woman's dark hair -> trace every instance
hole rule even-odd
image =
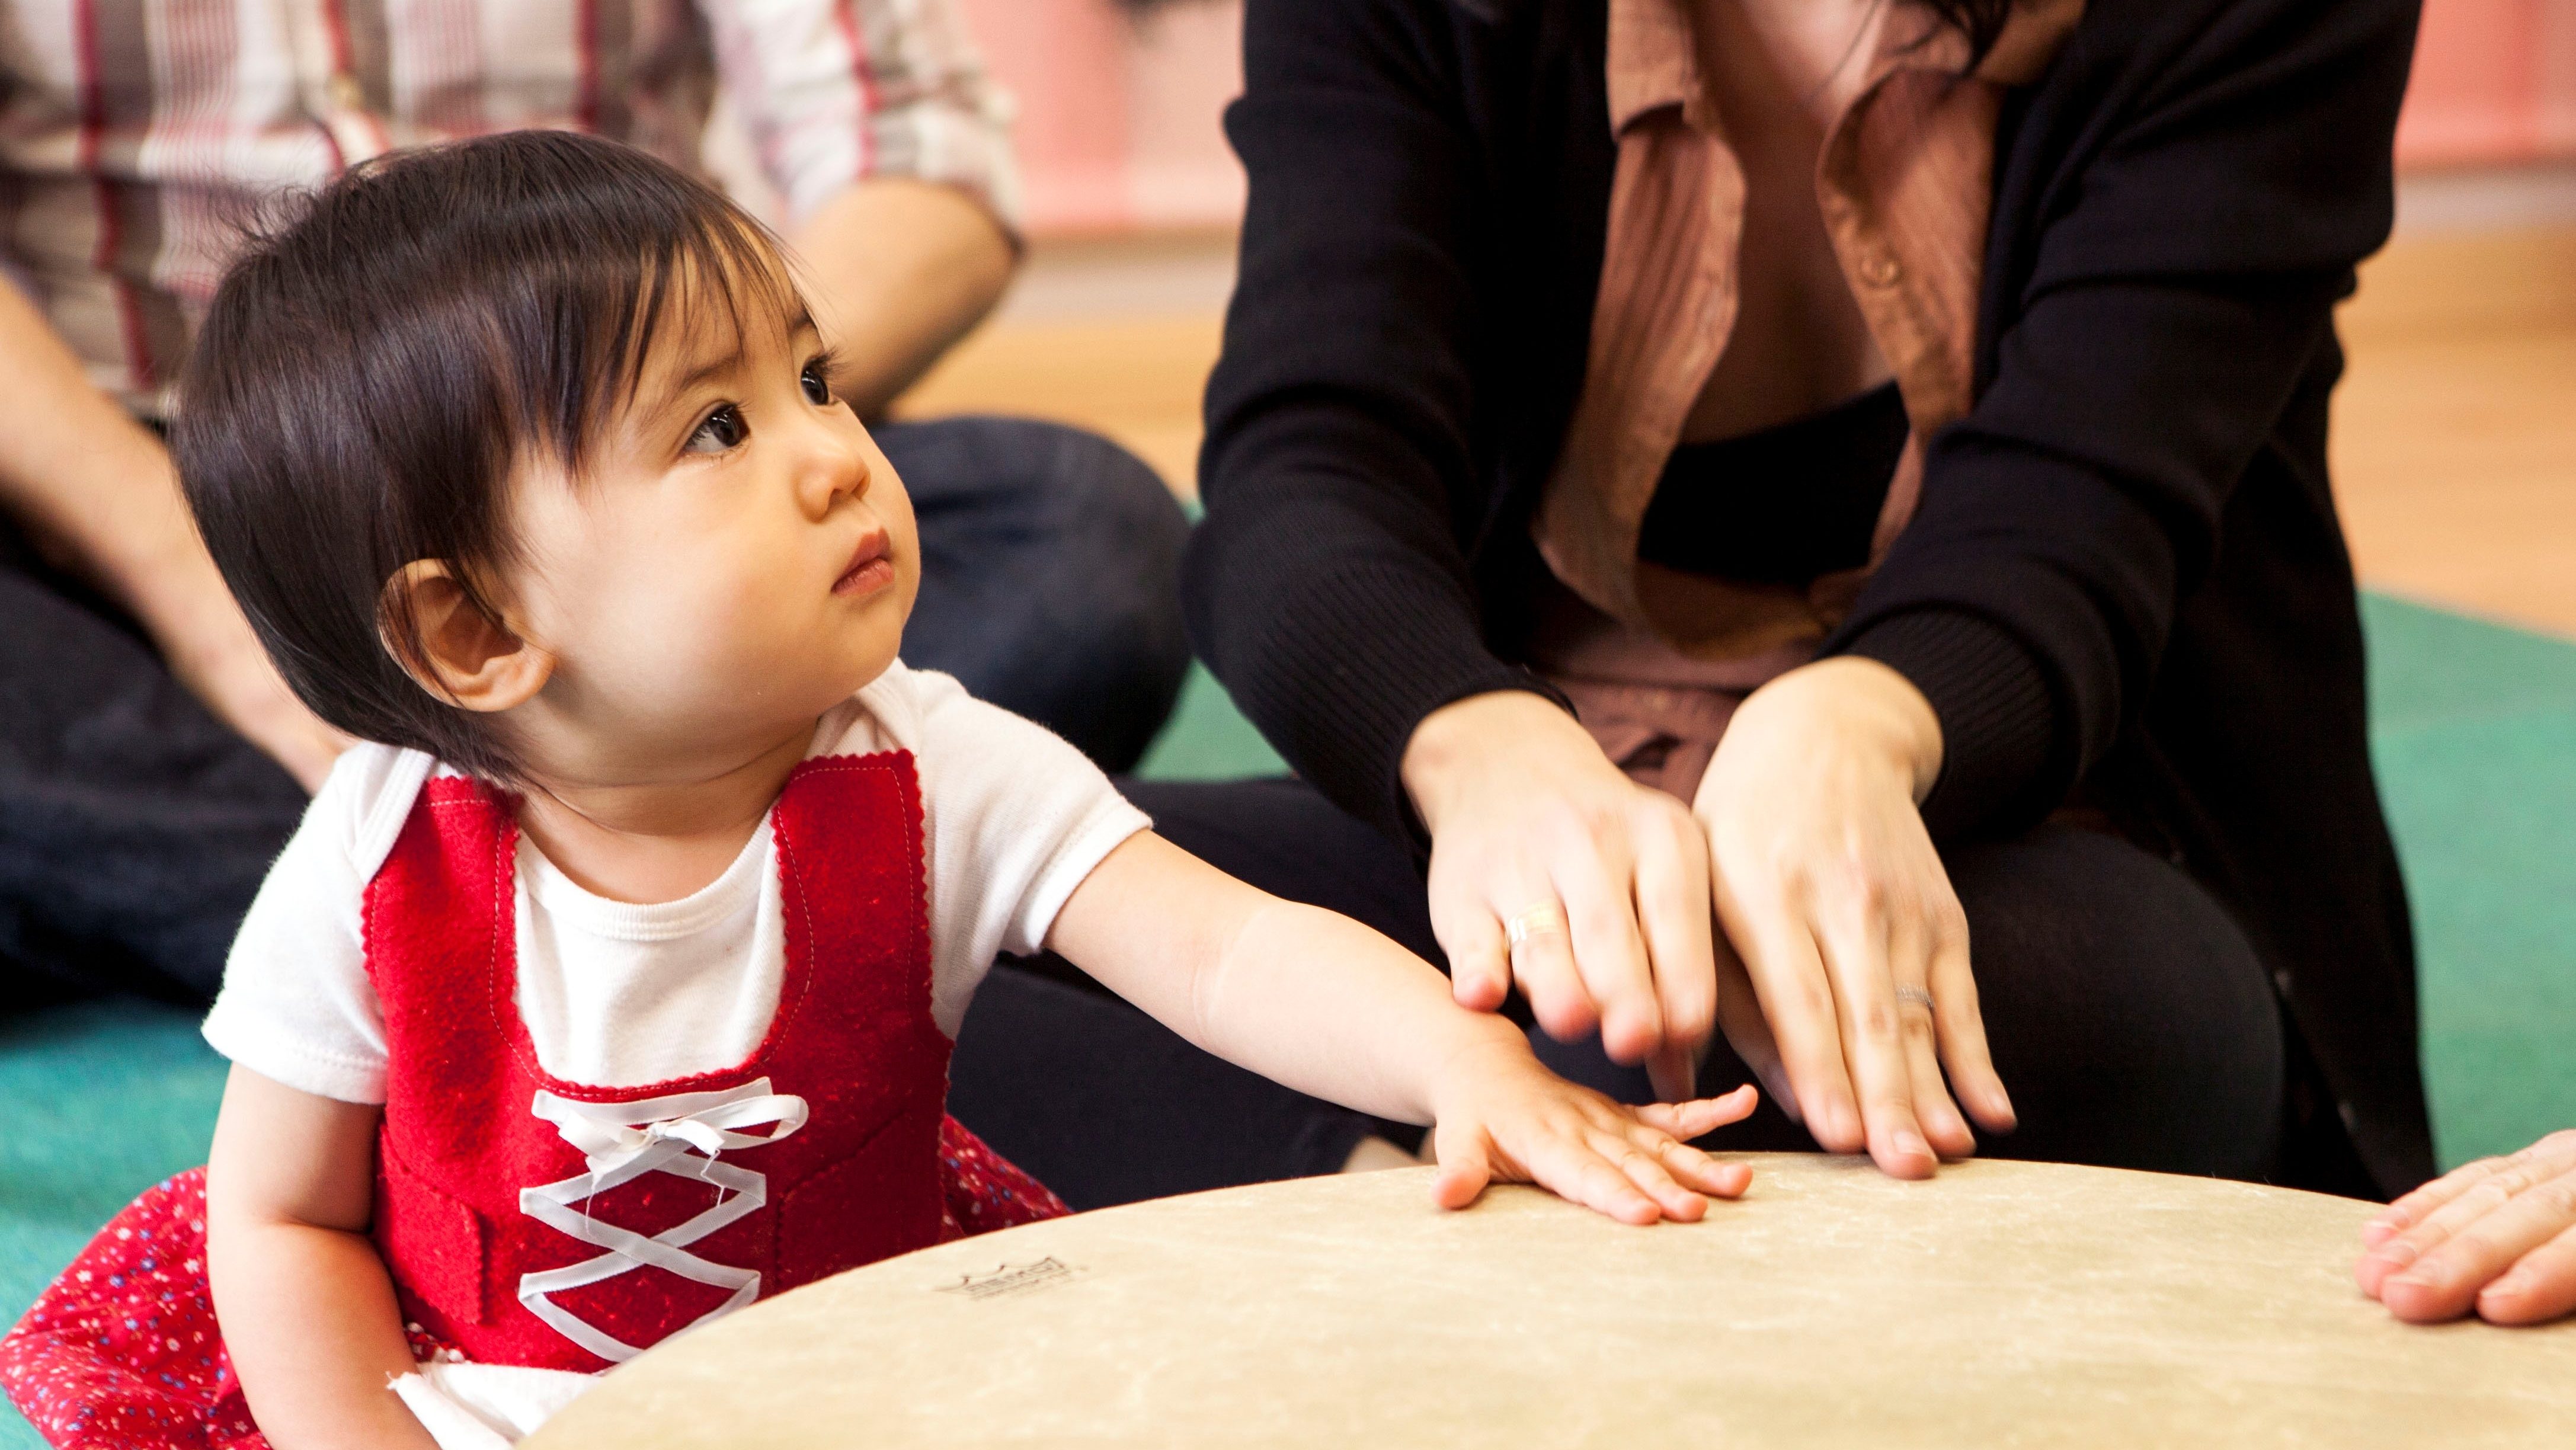
[[[186,494],[214,560],[290,686],[320,717],[353,736],[422,750],[495,781],[519,777],[506,731],[422,688],[396,659],[426,660],[406,592],[385,589],[389,577],[415,560],[442,560],[485,613],[492,573],[515,557],[507,529],[506,482],[524,461],[553,460],[577,477],[602,428],[631,392],[662,319],[684,294],[745,311],[793,305],[773,237],[709,186],[643,153],[604,139],[524,130],[392,155],[351,169],[280,226],[254,237],[218,289],[183,378],[172,444]]]

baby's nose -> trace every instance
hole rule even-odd
[[[865,497],[871,482],[871,467],[864,450],[837,444],[818,449],[805,471],[805,486],[817,513],[827,512],[845,497]]]

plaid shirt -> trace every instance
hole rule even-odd
[[[230,255],[239,224],[262,198],[323,183],[350,164],[392,148],[514,127],[567,127],[618,137],[696,170],[700,132],[720,80],[791,220],[800,220],[858,179],[882,173],[959,184],[1012,224],[1018,206],[1003,107],[949,0],[0,0],[0,258],[86,364],[93,381],[142,413],[160,414],[190,336]]]

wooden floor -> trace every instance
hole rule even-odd
[[[2576,229],[2520,228],[2405,236],[2365,267],[2361,291],[2342,317],[2352,365],[2336,401],[2333,462],[2348,534],[2365,581],[2376,588],[2485,617],[2576,636]],[[1194,475],[1200,390],[1219,344],[1218,294],[1196,283],[1177,307],[1130,299],[1111,311],[1058,307],[1010,311],[970,339],[904,401],[907,416],[990,409],[1053,417],[1094,427],[1129,445],[1186,495]],[[1149,253],[1148,271],[1176,272],[1184,262]]]
[[[2343,321],[2352,366],[2336,401],[2332,459],[2348,536],[2366,582],[2394,593],[2509,622],[2576,635],[2576,230],[2531,230],[2404,240],[2371,263]]]

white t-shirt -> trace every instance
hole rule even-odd
[[[970,697],[952,677],[896,665],[821,719],[809,755],[913,752],[926,820],[934,1019],[952,1038],[995,954],[1037,951],[1065,900],[1108,852],[1150,824],[1078,750],[1039,726]],[[607,901],[575,885],[522,837],[516,852],[517,1001],[541,1065],[554,1076],[594,1087],[638,1086],[731,1067],[756,1050],[778,1008],[784,974],[781,900],[773,840],[767,820],[718,880],[680,901],[643,905]],[[360,916],[364,889],[389,854],[426,779],[445,770],[422,753],[361,744],[342,756],[262,886],[237,938],[204,1035],[225,1056],[291,1088],[355,1104],[385,1101],[387,1069],[382,1015],[366,973]]]

